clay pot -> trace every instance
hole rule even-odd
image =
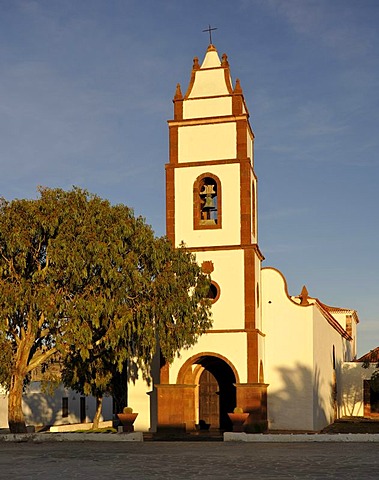
[[[244,430],[244,424],[246,421],[249,415],[249,413],[228,413],[228,415],[233,425],[233,432],[243,432]]]
[[[133,424],[138,415],[138,413],[118,413],[117,416],[121,423],[123,427],[123,432],[133,432],[134,428]]]

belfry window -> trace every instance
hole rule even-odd
[[[200,197],[200,204],[201,212],[200,225],[213,225],[217,224],[217,183],[212,179],[207,177],[201,182]]]
[[[197,179],[194,185],[194,228],[221,228],[221,187],[219,179],[213,175],[209,174],[204,174]]]

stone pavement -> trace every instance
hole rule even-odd
[[[367,443],[270,443],[198,442],[79,442],[9,443],[0,443],[0,478],[16,480],[22,479],[55,480],[60,478],[77,479],[164,479],[289,479],[341,479],[346,480],[375,479],[379,477],[379,464],[378,445]]]

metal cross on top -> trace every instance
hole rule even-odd
[[[209,24],[208,29],[203,30],[203,32],[209,32],[210,44],[212,44],[212,31],[217,30],[217,28],[211,28],[211,24],[210,26]]]

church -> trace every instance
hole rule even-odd
[[[183,93],[178,83],[175,94],[173,119],[169,121],[169,161],[166,165],[166,221],[167,235],[176,247],[182,243],[194,254],[203,271],[211,275],[212,282],[209,294],[212,302],[213,326],[190,350],[182,351],[172,364],[161,365],[152,390],[148,392],[142,381],[128,386],[129,404],[139,412],[135,428],[145,430],[177,428],[190,431],[202,425],[229,431],[232,427],[229,415],[237,407],[249,414],[244,424],[245,432],[263,432],[267,430],[318,431],[342,415],[362,415],[370,406],[370,392],[364,397],[363,378],[369,379],[373,369],[364,370],[355,360],[358,317],[356,310],[329,306],[308,294],[305,286],[297,297],[289,294],[284,274],[274,268],[262,266],[263,256],[258,242],[257,179],[254,168],[254,136],[240,81],[233,83],[227,55],[219,55],[214,45],[210,43],[202,63],[195,56],[187,90]],[[348,370],[351,376],[344,381]],[[354,398],[348,393],[354,390]]]
[[[166,166],[166,217],[167,235],[176,247],[183,243],[194,254],[203,271],[211,276],[212,281],[209,294],[212,304],[213,327],[190,349],[182,351],[171,365],[161,361],[154,367],[150,386],[140,377],[128,383],[128,403],[138,415],[134,425],[135,430],[144,431],[170,430],[191,431],[207,426],[211,429],[232,430],[233,426],[229,415],[236,408],[246,416],[242,429],[247,432],[284,431],[318,431],[342,416],[379,416],[379,393],[372,388],[370,378],[379,357],[378,349],[374,350],[375,358],[368,369],[362,369],[362,363],[370,353],[356,361],[356,349],[358,317],[356,310],[327,305],[307,292],[306,286],[297,296],[289,293],[284,275],[273,267],[262,267],[263,256],[258,241],[257,178],[255,173],[254,136],[240,81],[232,81],[227,55],[219,55],[214,45],[210,44],[201,64],[195,56],[186,92],[178,84],[175,93],[173,119],[169,121],[169,160]],[[24,395],[23,409],[29,425],[56,425],[91,422],[95,408],[95,398],[81,396],[60,386],[53,396],[41,392],[39,381],[32,381]],[[7,427],[7,393],[0,391],[0,427]],[[106,398],[103,411],[104,420],[112,421],[112,401]]]

